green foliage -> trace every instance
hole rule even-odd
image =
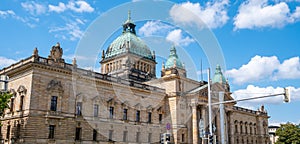
[[[280,128],[277,129],[276,134],[278,137],[278,139],[276,143],[274,144],[300,144],[300,123],[299,125],[291,124],[293,123],[289,123],[285,124],[281,124]]]
[[[6,92],[0,92],[0,115],[1,117],[4,111],[4,109],[9,108],[8,102],[9,104],[10,100],[10,99],[12,96],[13,95]]]

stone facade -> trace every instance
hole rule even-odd
[[[5,75],[9,77],[8,88],[9,92],[13,94],[10,104],[10,109],[6,109],[4,114],[1,118],[0,140],[4,143],[83,143],[160,143],[162,133],[167,133],[171,134],[170,142],[175,143],[208,143],[202,136],[208,136],[203,134],[209,131],[208,102],[208,83],[204,81],[197,81],[187,78],[184,65],[177,56],[175,47],[171,47],[171,55],[166,67],[162,65],[161,78],[155,78],[155,55],[139,40],[135,41],[124,42],[124,47],[108,47],[107,53],[103,52],[101,73],[94,72],[77,67],[75,58],[72,64],[67,63],[62,59],[63,51],[59,43],[52,47],[48,58],[39,56],[38,50],[34,49],[33,55],[10,66],[0,70],[0,75]],[[248,143],[259,144],[266,144],[270,141],[267,132],[268,116],[263,106],[256,111],[234,106],[235,102],[222,105],[225,109],[221,109],[217,106],[212,106],[212,121],[214,134],[219,144],[222,140],[231,144],[244,144]],[[223,76],[219,65],[216,70],[214,81],[211,85],[212,102],[219,102],[218,92],[223,92],[222,99],[227,100],[234,100],[230,95],[230,86]],[[123,33],[128,33],[136,39],[134,25],[129,18],[125,23]],[[135,45],[135,49],[131,51],[131,44]],[[140,45],[144,45],[142,49],[138,49]],[[224,112],[224,118],[219,114]],[[166,129],[166,125],[171,126]]]

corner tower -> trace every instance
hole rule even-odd
[[[175,46],[173,45],[170,49],[170,53],[168,58],[165,64],[162,65],[161,76],[162,77],[172,74],[178,75],[178,76],[182,77],[186,77],[186,72],[184,64],[182,63],[177,54],[177,52]]]
[[[101,67],[101,73],[113,76],[142,82],[152,80],[150,79],[156,78],[155,68],[156,64],[155,57],[155,51],[151,52],[148,46],[136,35],[135,26],[136,26],[131,19],[130,10],[128,13],[128,19],[124,22],[122,34],[113,41],[109,46],[105,52],[103,49],[102,56],[102,60],[100,61]]]

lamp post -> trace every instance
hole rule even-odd
[[[4,91],[7,91],[7,88],[8,78],[9,80],[8,76],[4,75],[1,75],[0,78],[0,82],[3,82],[4,84]]]

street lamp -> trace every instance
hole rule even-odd
[[[7,91],[7,88],[8,78],[9,80],[8,76],[4,75],[0,75],[0,83],[4,83],[4,87],[3,90],[6,91]]]

